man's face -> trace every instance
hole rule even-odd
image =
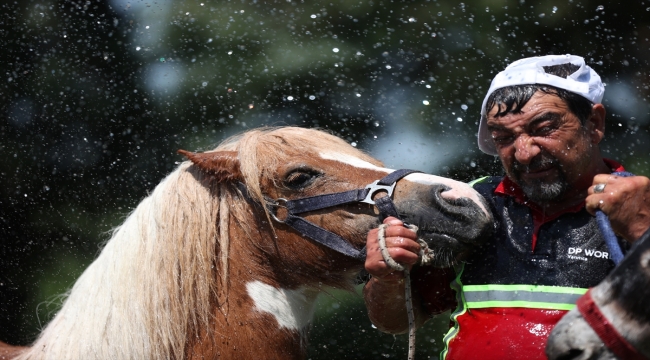
[[[488,112],[487,123],[503,166],[508,177],[520,186],[529,199],[541,204],[562,200],[569,190],[589,187],[588,170],[591,163],[594,148],[587,129],[582,125],[580,121],[568,108],[565,102],[557,96],[537,91],[519,113],[512,113],[499,117],[494,116],[499,111],[496,105]]]

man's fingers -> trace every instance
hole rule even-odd
[[[386,238],[393,237],[400,237],[415,240],[417,239],[417,234],[412,230],[403,226],[390,226],[386,228],[385,234]]]
[[[403,226],[402,222],[394,218],[387,218],[388,227],[386,228],[384,233],[388,255],[395,261],[410,268],[413,265],[418,261],[419,256],[420,246],[417,241],[417,234],[413,231]],[[366,270],[374,277],[384,280],[399,280],[403,279],[402,273],[391,268],[385,261],[381,252],[378,239],[379,233],[379,229],[374,229],[368,232],[367,241],[367,253],[365,265]]]
[[[416,253],[417,254],[420,250],[420,244],[414,240],[403,237],[390,237],[386,238],[386,245],[389,250],[393,248],[398,248],[406,250],[412,253]]]

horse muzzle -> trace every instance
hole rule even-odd
[[[403,221],[417,225],[419,229],[418,235],[425,241],[436,256],[434,266],[447,267],[464,259],[476,248],[487,240],[493,232],[493,217],[485,201],[478,193],[474,193],[473,197],[478,196],[478,200],[467,197],[449,197],[444,194],[452,189],[448,186],[443,184],[436,184],[417,189],[409,190],[397,197],[396,205]]]

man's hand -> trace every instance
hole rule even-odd
[[[367,253],[365,267],[372,277],[364,287],[363,294],[369,317],[373,324],[378,327],[381,331],[394,334],[404,333],[408,331],[408,318],[405,305],[405,295],[404,272],[394,270],[389,267],[382,257],[378,242],[378,228],[369,232],[367,238]],[[415,232],[403,226],[403,222],[393,217],[388,217],[383,223],[389,225],[385,232],[387,249],[390,255],[394,260],[410,269],[418,260],[418,254],[420,246],[417,242],[417,236]],[[425,314],[418,293],[412,292],[416,326],[421,326],[428,318]]]
[[[594,215],[597,209],[602,210],[608,217],[615,232],[630,242],[634,242],[650,228],[650,179],[643,176],[623,177],[605,174],[599,174],[594,177],[593,184],[588,190],[588,195],[586,199],[586,210]],[[603,183],[605,186],[602,192],[594,192],[595,186]]]
[[[386,246],[391,257],[398,263],[404,265],[410,269],[418,260],[418,254],[420,247],[417,241],[417,234],[413,231],[403,226],[403,222],[393,217],[389,217],[384,220],[384,224],[390,225],[386,229],[385,233],[386,239]],[[400,281],[404,276],[403,272],[393,270],[387,265],[382,256],[378,242],[378,229],[372,229],[367,236],[367,252],[365,264],[366,270],[375,278],[381,281],[394,282]]]

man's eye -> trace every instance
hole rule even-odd
[[[493,135],[492,137],[495,143],[495,144],[502,145],[512,142],[513,138],[511,135]]]
[[[554,128],[550,126],[544,126],[534,130],[533,136],[542,136],[546,135],[550,133],[554,130]]]

